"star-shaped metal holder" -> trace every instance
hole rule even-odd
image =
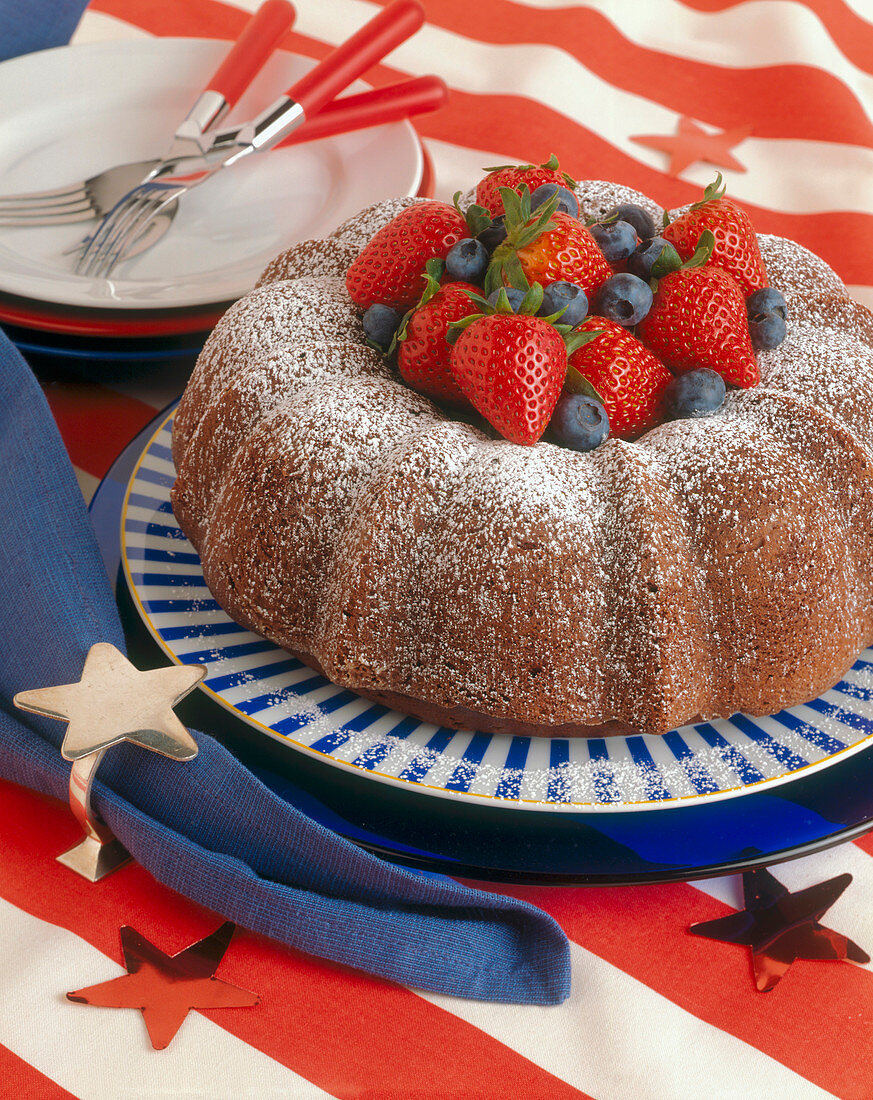
[[[257,995],[213,976],[229,945],[235,929],[233,922],[226,922],[215,931],[171,957],[130,926],[120,928],[121,943],[127,974],[66,994],[70,1001],[104,1007],[138,1008],[142,1013],[154,1049],[164,1049],[175,1035],[190,1010],[227,1007],[249,1007],[260,1003]]]
[[[98,881],[130,860],[130,855],[104,822],[93,812],[90,797],[94,777],[107,749],[126,741],[178,761],[191,760],[197,753],[197,745],[172,709],[202,681],[207,670],[205,665],[173,666],[140,672],[117,648],[108,643],[97,643],[89,650],[80,682],[19,692],[12,701],[20,709],[69,723],[61,749],[62,757],[72,762],[68,797],[73,814],[86,832],[82,840],[57,859],[90,881]]]
[[[848,960],[865,964],[871,960],[866,952],[846,936],[820,924],[820,919],[839,897],[852,880],[851,874],[845,873],[791,894],[765,867],[743,872],[744,909],[725,917],[693,925],[688,929],[694,935],[729,943],[748,946],[751,950],[756,986],[760,992],[773,990],[795,959],[818,960]]]

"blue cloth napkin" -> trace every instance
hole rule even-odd
[[[38,50],[67,44],[77,26],[88,0],[0,0],[0,61]]]
[[[161,882],[236,922],[303,951],[420,988],[487,1000],[543,1004],[560,1003],[570,992],[569,946],[561,929],[547,914],[528,904],[394,866],[354,846],[280,799],[210,736],[194,732],[200,753],[183,765],[127,745],[112,750],[101,765],[92,802],[134,857]],[[103,640],[125,649],[115,604],[75,476],[41,389],[17,350],[0,334],[0,575],[0,776],[65,800],[70,770],[58,752],[65,724],[16,711],[10,700],[18,690],[79,680],[89,646]]]

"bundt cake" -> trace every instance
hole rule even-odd
[[[294,245],[268,266],[255,290],[228,310],[206,343],[175,416],[173,509],[201,558],[208,586],[230,616],[296,654],[341,685],[439,724],[509,732],[575,736],[633,730],[652,733],[740,711],[762,716],[813,698],[832,686],[873,638],[873,314],[850,299],[840,279],[823,261],[792,241],[764,235],[758,241],[770,280],[787,301],[789,325],[783,344],[758,354],[761,385],[730,390],[716,415],[663,422],[633,441],[613,437],[587,453],[545,442],[519,447],[406,386],[389,359],[365,343],[361,314],[346,292],[346,270],[378,230],[419,199],[407,198],[373,205],[322,240]],[[644,195],[613,184],[587,181],[575,188],[583,217],[599,217],[619,203],[637,203],[660,223],[663,211]]]

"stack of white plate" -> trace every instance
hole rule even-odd
[[[422,147],[411,123],[401,122],[275,150],[223,172],[185,197],[167,234],[149,250],[118,267],[109,280],[76,276],[74,247],[96,222],[43,227],[0,227],[0,324],[24,352],[83,358],[144,361],[192,353],[229,304],[250,290],[270,259],[296,241],[322,236],[367,204],[392,196],[427,192],[429,175]],[[56,187],[85,179],[108,167],[163,155],[177,126],[228,49],[224,41],[158,38],[91,43],[43,51],[0,63],[0,197]],[[227,119],[229,123],[256,115],[312,66],[311,60],[280,51],[272,57]],[[359,81],[350,91],[365,89]]]

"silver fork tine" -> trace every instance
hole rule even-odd
[[[84,195],[73,200],[62,202],[54,202],[36,203],[17,206],[7,205],[0,203],[0,216],[7,216],[26,217],[30,215],[75,213],[83,209],[93,209],[93,205]]]
[[[75,270],[77,274],[93,277],[100,277],[103,272],[108,272],[116,261],[118,250],[126,238],[128,226],[134,226],[144,203],[144,199],[137,189],[120,202],[117,208],[108,215],[79,258]]]
[[[161,184],[145,184],[131,192],[106,219],[81,256],[75,273],[93,277],[105,277],[124,256],[129,246],[137,239],[148,224],[185,189]]]
[[[85,199],[63,204],[43,204],[13,209],[0,205],[0,224],[11,225],[41,225],[62,224],[90,219],[96,214],[94,203]]]
[[[108,256],[112,255],[114,243],[124,231],[124,227],[132,216],[131,211],[138,207],[138,199],[132,194],[122,201],[116,209],[106,216],[81,253],[74,269],[76,274],[88,277],[95,277]]]
[[[18,209],[22,208],[26,209],[46,205],[64,204],[70,202],[87,201],[88,195],[84,181],[57,188],[5,196],[0,195],[0,208]]]
[[[25,218],[7,218],[0,214],[0,226],[18,229],[27,229],[39,226],[75,226],[76,222],[91,221],[93,217],[93,211],[89,210],[78,210],[74,213],[64,213],[64,215],[35,215]]]
[[[155,161],[141,161],[108,168],[82,181],[42,191],[0,196],[0,225],[11,226],[59,225],[103,217],[121,197],[140,182],[154,166]]]
[[[32,227],[73,224],[92,220],[94,216],[94,210],[90,206],[77,208],[57,213],[36,211],[24,215],[8,216],[0,210],[0,226],[7,227]]]
[[[163,190],[143,199],[136,217],[127,222],[122,239],[117,240],[111,256],[107,256],[101,265],[98,275],[102,277],[108,276],[117,264],[128,257],[133,251],[133,247],[159,215],[173,202],[179,194],[184,194],[185,188],[179,189]]]

